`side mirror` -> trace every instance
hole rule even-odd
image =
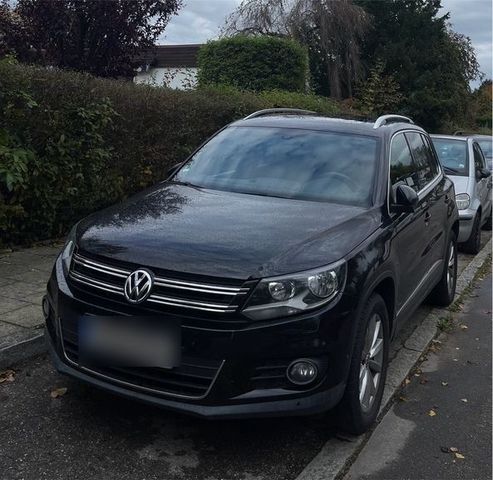
[[[477,175],[478,179],[485,179],[490,177],[491,175],[491,171],[485,168],[483,168],[477,170]]]
[[[401,184],[396,187],[395,192],[395,203],[392,203],[390,206],[392,212],[400,213],[407,212],[414,212],[419,201],[419,198],[417,194],[414,189],[405,184]]]
[[[168,178],[169,178],[175,174],[180,168],[183,164],[185,162],[182,162],[175,165],[168,170],[167,173]]]

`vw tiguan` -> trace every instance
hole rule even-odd
[[[222,129],[170,173],[169,179],[119,204],[85,218],[73,228],[54,267],[43,304],[48,342],[57,370],[107,391],[173,410],[210,418],[306,415],[337,408],[342,428],[353,434],[364,432],[376,418],[384,389],[390,339],[424,299],[446,306],[453,300],[456,285],[458,216],[453,185],[442,171],[428,134],[407,118],[394,115],[381,116],[375,123],[326,118],[304,111],[277,109],[257,112]]]

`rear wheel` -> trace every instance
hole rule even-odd
[[[486,222],[483,226],[483,229],[486,230],[491,231],[493,227],[492,223],[492,219],[493,209],[491,211],[490,209],[490,214],[489,214]]]
[[[389,320],[386,305],[381,296],[374,293],[367,301],[358,321],[358,331],[356,336],[347,384],[343,398],[338,406],[339,420],[339,425],[342,430],[355,435],[362,434],[370,428],[376,419],[379,411],[386,377],[389,345]]]
[[[457,270],[458,256],[456,238],[455,233],[451,231],[449,243],[446,254],[446,264],[440,280],[431,293],[429,297],[430,304],[431,303],[438,306],[448,306],[453,302],[455,295],[457,276]]]
[[[480,226],[481,218],[481,214],[482,213],[478,212],[475,217],[471,234],[469,238],[462,246],[463,251],[467,253],[474,254],[479,253],[481,244],[481,230]]]

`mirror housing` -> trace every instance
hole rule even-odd
[[[419,198],[415,190],[408,186],[409,185],[401,184],[395,188],[395,203],[390,203],[390,208],[391,212],[399,213],[408,212],[414,212],[419,201]]]
[[[169,169],[168,168],[167,174],[168,178],[169,178],[175,174],[181,167],[184,163],[184,161],[173,166]]]
[[[477,170],[477,177],[479,180],[489,178],[491,175],[491,171],[485,168],[483,168]]]

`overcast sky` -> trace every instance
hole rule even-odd
[[[224,24],[225,17],[230,14],[242,0],[185,0],[185,5],[177,16],[173,17],[159,43],[165,44],[202,43],[210,39],[217,38],[220,29]],[[470,37],[475,48],[481,67],[487,78],[492,78],[492,0],[442,0],[443,9],[444,13],[450,11],[451,16],[450,20],[455,31],[462,33]]]

